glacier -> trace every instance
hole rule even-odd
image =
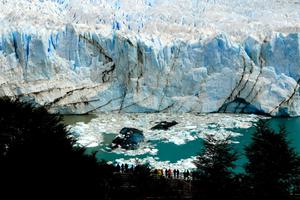
[[[183,112],[202,113],[219,112],[254,113],[275,116],[300,116],[300,13],[300,2],[296,0],[244,1],[215,0],[207,1],[194,0],[188,3],[179,0],[175,3],[168,0],[155,1],[121,0],[116,1],[84,0],[54,1],[13,0],[0,2],[0,96],[16,97],[33,102],[37,105],[45,105],[50,111],[65,114],[84,114],[92,112]]]

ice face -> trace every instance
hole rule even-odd
[[[242,43],[235,43],[223,34],[196,42],[177,40],[167,44],[157,37],[150,39],[136,37],[130,38],[111,32],[105,34],[101,32],[79,32],[71,25],[67,25],[63,30],[51,33],[43,32],[36,34],[27,34],[16,31],[11,33],[1,34],[0,39],[0,68],[1,72],[0,85],[0,95],[15,96],[28,96],[37,103],[47,105],[54,112],[69,114],[81,114],[95,111],[100,112],[114,111],[125,112],[157,112],[161,111],[182,112],[232,112],[263,113],[273,115],[285,115],[296,116],[300,115],[298,83],[300,76],[299,66],[300,56],[299,33],[287,34],[275,34],[269,41],[261,42],[249,37]]]
[[[92,112],[224,112],[260,113],[276,116],[300,116],[300,101],[298,84],[300,79],[299,20],[299,4],[295,1],[187,1],[132,1],[87,1],[72,0],[68,1],[12,1],[0,2],[0,96],[20,97],[48,107],[50,111],[65,114],[82,114]]]

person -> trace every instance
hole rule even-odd
[[[125,172],[128,173],[128,167],[129,169],[127,162],[125,165]]]
[[[134,165],[131,165],[130,172],[133,173],[134,171]]]
[[[190,173],[188,169],[186,174],[188,181],[189,179]]]
[[[172,170],[170,168],[168,171],[168,178],[171,178],[172,174]]]
[[[159,174],[161,178],[163,175],[163,169],[159,169]]]
[[[176,176],[177,170],[175,168],[173,171],[173,177],[176,178]]]
[[[121,167],[121,172],[124,173],[124,164],[122,164]]]
[[[165,169],[165,177],[168,177],[168,171],[169,170]]]
[[[176,174],[178,180],[179,178],[179,173],[180,173],[178,169],[177,168]]]
[[[119,163],[118,163],[116,167],[116,171],[119,172],[120,172],[120,168],[121,170]]]

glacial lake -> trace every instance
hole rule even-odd
[[[207,114],[203,115],[183,114],[159,114],[109,114],[87,115],[72,115],[64,116],[64,122],[79,140],[79,143],[87,147],[87,153],[97,152],[96,156],[99,160],[103,159],[107,161],[132,164],[141,163],[147,163],[156,168],[177,168],[182,170],[194,168],[192,162],[201,149],[203,140],[205,134],[213,134],[217,136],[229,134],[233,136],[233,145],[239,153],[240,158],[237,162],[237,172],[243,172],[242,166],[246,161],[243,150],[245,146],[251,142],[251,136],[255,129],[252,125],[262,117],[254,115],[224,114]],[[131,127],[143,130],[147,141],[138,149],[134,151],[126,151],[121,149],[111,150],[109,146],[122,127]],[[269,121],[270,126],[276,130],[278,130],[280,126],[284,125],[289,133],[288,136],[292,146],[300,153],[300,118],[271,118]],[[180,123],[167,131],[150,131],[151,126],[158,122],[163,120],[170,121],[176,119]]]

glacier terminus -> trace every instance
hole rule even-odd
[[[118,0],[113,1],[103,0],[30,0],[1,0],[0,5],[0,96],[16,97],[47,106],[51,111],[66,114],[83,114],[93,112],[185,112],[205,113],[216,112],[256,113],[274,116],[300,116],[300,0],[243,0],[195,0],[187,2],[182,0]]]

